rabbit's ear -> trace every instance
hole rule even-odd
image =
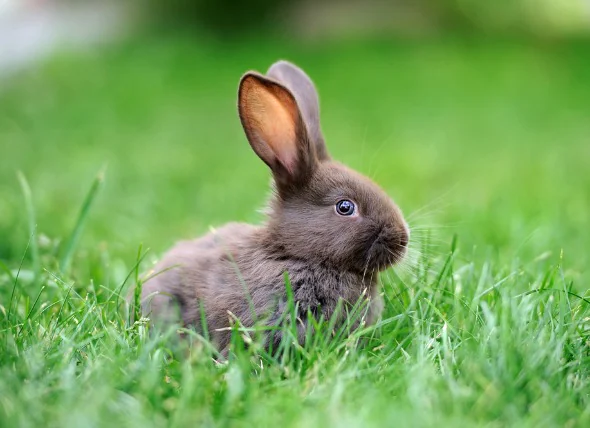
[[[300,110],[311,141],[315,148],[316,154],[319,160],[328,160],[329,156],[321,130],[319,112],[319,101],[317,92],[312,81],[306,73],[300,68],[289,62],[281,60],[273,64],[268,70],[267,75],[285,85],[294,95]]]
[[[254,151],[271,169],[280,190],[299,185],[310,177],[317,163],[317,159],[314,152],[310,148],[309,139],[295,98],[291,92],[281,84],[269,78],[254,72],[250,72],[242,77],[239,88],[238,101],[239,116],[249,142]]]

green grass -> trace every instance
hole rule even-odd
[[[4,82],[0,94],[0,421],[2,426],[471,426],[586,426],[590,425],[589,275],[590,209],[590,63],[587,45],[514,43],[443,39],[438,41],[294,44],[252,40],[233,45],[204,42],[184,34],[136,40],[75,55],[61,56]],[[197,340],[190,352],[178,352],[169,336],[148,337],[146,320],[131,324],[123,297],[174,240],[198,235],[229,220],[260,222],[258,211],[267,193],[268,171],[249,149],[239,125],[235,106],[238,77],[248,68],[263,70],[278,57],[290,58],[305,68],[319,85],[324,132],[333,156],[377,180],[396,200],[414,225],[411,257],[406,266],[383,275],[386,306],[383,322],[374,329],[360,329],[344,340],[325,326],[302,348],[288,345],[276,359],[253,345],[247,351],[238,346],[229,364],[214,363],[211,350]]]

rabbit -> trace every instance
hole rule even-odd
[[[401,211],[382,189],[366,177],[333,160],[329,155],[320,127],[318,95],[313,83],[303,70],[287,61],[278,61],[263,75],[253,71],[247,72],[239,81],[238,108],[240,120],[251,148],[270,169],[273,179],[273,193],[267,208],[267,220],[261,225],[230,223],[200,238],[177,243],[154,268],[157,273],[142,286],[142,312],[154,323],[178,322],[201,331],[205,325],[213,345],[227,353],[235,317],[245,326],[252,326],[258,317],[263,317],[269,325],[276,324],[285,310],[287,300],[285,277],[287,273],[298,310],[297,340],[304,341],[308,311],[318,317],[331,318],[339,304],[353,305],[364,296],[369,300],[365,321],[369,325],[377,320],[383,308],[377,273],[402,260],[407,250],[410,232]],[[281,339],[279,334],[265,344],[277,346]]]

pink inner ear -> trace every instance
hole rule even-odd
[[[277,161],[292,174],[295,168],[297,160],[296,122],[298,117],[298,110],[294,100],[284,89],[278,86],[274,87],[269,87],[252,78],[245,81],[242,94],[242,108],[249,122],[248,126],[253,135],[250,141],[258,155],[270,165],[276,165]]]

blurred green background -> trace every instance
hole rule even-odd
[[[86,44],[65,38],[50,54],[2,77],[0,95],[0,259],[15,268],[26,248],[28,235],[23,198],[15,173],[22,170],[31,185],[43,253],[52,254],[72,228],[82,200],[98,170],[107,165],[105,185],[92,210],[75,263],[80,271],[105,255],[133,261],[139,242],[150,248],[155,258],[177,239],[197,236],[211,227],[232,220],[256,222],[268,191],[269,172],[249,149],[236,114],[236,94],[239,77],[250,68],[263,71],[278,58],[289,59],[304,68],[316,83],[320,93],[323,129],[333,156],[376,180],[392,195],[417,228],[430,228],[441,253],[446,252],[452,235],[457,234],[465,261],[491,255],[507,262],[517,258],[528,264],[548,258],[556,262],[563,249],[567,271],[578,282],[588,262],[590,187],[590,45],[587,40],[588,6],[584,1],[498,2],[495,7],[483,1],[307,2],[235,2],[221,1],[131,3],[108,13],[121,13],[115,37],[98,37]],[[30,11],[55,6],[65,7],[61,2],[29,2]],[[418,248],[423,234],[416,233],[414,241]],[[104,20],[105,35],[111,21]]]

